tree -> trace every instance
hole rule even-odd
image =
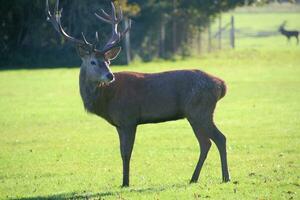
[[[193,35],[195,29],[202,30],[206,27],[209,21],[214,19],[219,13],[244,4],[245,0],[148,0],[115,0],[115,2],[121,5],[124,12],[125,19],[125,23],[129,23],[128,18],[132,18],[132,29],[130,35],[131,40],[127,35],[125,46],[127,51],[126,57],[123,50],[121,58],[117,62],[122,63],[126,63],[134,56],[140,57],[145,61],[151,60],[156,57],[166,58],[170,58],[179,53],[185,56],[189,54],[189,49],[188,41]],[[0,46],[1,50],[0,65],[24,65],[28,64],[33,65],[74,65],[78,63],[79,58],[74,55],[75,51],[71,44],[65,43],[46,21],[45,11],[45,1],[41,0],[11,0],[2,2],[0,9]],[[98,21],[92,14],[102,8],[106,10],[110,9],[110,0],[90,0],[86,1],[76,0],[61,0],[60,6],[64,8],[62,23],[66,31],[75,37],[79,37],[83,31],[89,40],[93,40],[97,29],[100,34],[100,47],[107,40],[111,30],[109,26]],[[53,7],[56,0],[49,0]],[[247,0],[250,5],[255,0]]]
[[[140,10],[139,6],[136,3],[130,4],[129,5],[127,0],[121,0],[119,1],[114,1],[115,4],[119,4],[124,14],[124,30],[131,26],[131,22],[129,18],[132,17],[136,16],[140,11]],[[130,35],[130,31],[125,35],[124,46],[125,46],[126,62],[128,65],[131,61],[131,48]]]

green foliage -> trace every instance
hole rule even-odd
[[[140,12],[140,8],[138,4],[134,3],[128,4],[128,0],[116,0],[113,2],[117,5],[120,5],[124,14],[129,17],[133,17],[138,15]]]
[[[133,19],[133,26],[131,34],[132,50],[134,55],[138,56],[145,60],[150,60],[158,56],[159,49],[160,31],[161,21],[165,21],[166,36],[166,41],[163,41],[166,45],[165,51],[172,56],[185,45],[190,34],[190,29],[193,25],[199,28],[206,26],[209,18],[213,18],[216,14],[235,7],[242,4],[245,0],[230,0],[214,1],[206,0],[202,1],[196,0],[176,0],[170,1],[146,0],[121,0],[114,2],[119,2],[123,9],[125,14]],[[29,65],[47,65],[56,64],[57,62],[64,63],[64,56],[55,56],[57,55],[64,55],[70,59],[75,51],[71,51],[72,45],[68,44],[61,40],[50,24],[46,22],[45,9],[45,0],[10,0],[1,2],[0,15],[0,21],[1,25],[0,34],[0,66]],[[81,32],[84,32],[88,39],[93,40],[96,30],[99,31],[101,40],[100,47],[110,34],[110,26],[106,25],[97,21],[93,14],[101,8],[110,9],[108,0],[104,1],[94,0],[85,1],[77,0],[61,0],[60,6],[64,8],[62,22],[64,27],[67,32],[76,37],[80,37]],[[75,63],[79,60],[75,57],[67,62],[71,65]],[[124,55],[117,61],[124,64]],[[52,6],[54,8],[55,0],[50,0]],[[175,22],[177,28],[173,29],[172,27]],[[175,48],[172,40],[176,40]],[[145,44],[149,48],[144,48]]]

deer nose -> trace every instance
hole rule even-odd
[[[109,81],[113,81],[114,79],[114,75],[112,73],[108,73],[106,76],[106,77]]]

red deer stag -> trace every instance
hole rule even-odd
[[[280,25],[279,29],[278,29],[281,34],[286,37],[288,42],[290,41],[290,38],[295,37],[296,41],[297,39],[297,44],[299,44],[299,40],[298,35],[299,37],[299,31],[295,30],[286,30],[285,27],[287,22],[285,21],[281,24],[283,25]]]
[[[110,15],[104,11],[100,14],[95,14],[97,18],[112,25],[112,36],[102,50],[95,49],[95,45],[88,42],[82,33],[82,40],[70,36],[63,30],[60,19],[62,14],[58,9],[59,0],[57,0],[53,16],[49,10],[48,0],[46,0],[46,8],[48,19],[54,27],[65,39],[75,43],[78,53],[82,60],[80,72],[80,92],[85,109],[89,112],[97,115],[103,118],[116,128],[119,136],[121,156],[123,163],[123,182],[122,186],[129,186],[129,174],[130,160],[135,138],[137,124],[156,123],[186,118],[189,122],[199,143],[201,152],[195,169],[190,182],[197,182],[202,167],[211,146],[211,139],[216,144],[220,154],[223,182],[229,182],[229,175],[227,163],[226,142],[226,138],[218,129],[213,121],[213,114],[217,101],[225,95],[226,89],[225,83],[220,79],[198,70],[185,70],[169,71],[158,73],[120,72],[113,75],[109,69],[110,61],[116,57],[120,51],[119,43],[128,30],[128,29],[121,33],[118,30],[118,25],[122,19],[122,12],[119,8],[117,14],[113,3],[111,3],[112,11]]]

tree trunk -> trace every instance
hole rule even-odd
[[[176,0],[173,0],[173,13],[172,28],[172,48],[173,54],[175,54],[177,50],[177,20],[175,14],[176,16]]]
[[[160,46],[159,53],[160,51],[159,55],[161,58],[165,58],[165,24],[166,26],[165,22],[164,17],[163,15],[160,23]]]
[[[201,30],[198,30],[197,37],[197,46],[198,54],[201,54],[202,48],[202,39]]]
[[[125,33],[125,47],[126,59],[126,63],[129,64],[130,64],[131,60],[131,56],[130,49],[131,51],[130,42],[130,29],[127,33],[126,35]],[[129,22],[130,24],[128,17],[125,17],[124,21],[125,29],[124,29],[125,31],[128,26],[129,28]]]
[[[209,20],[208,27],[208,52],[211,52],[212,45],[211,40],[211,25]]]
[[[220,51],[222,48],[222,18],[220,13],[218,20],[219,22],[219,29],[218,40],[218,44]]]

